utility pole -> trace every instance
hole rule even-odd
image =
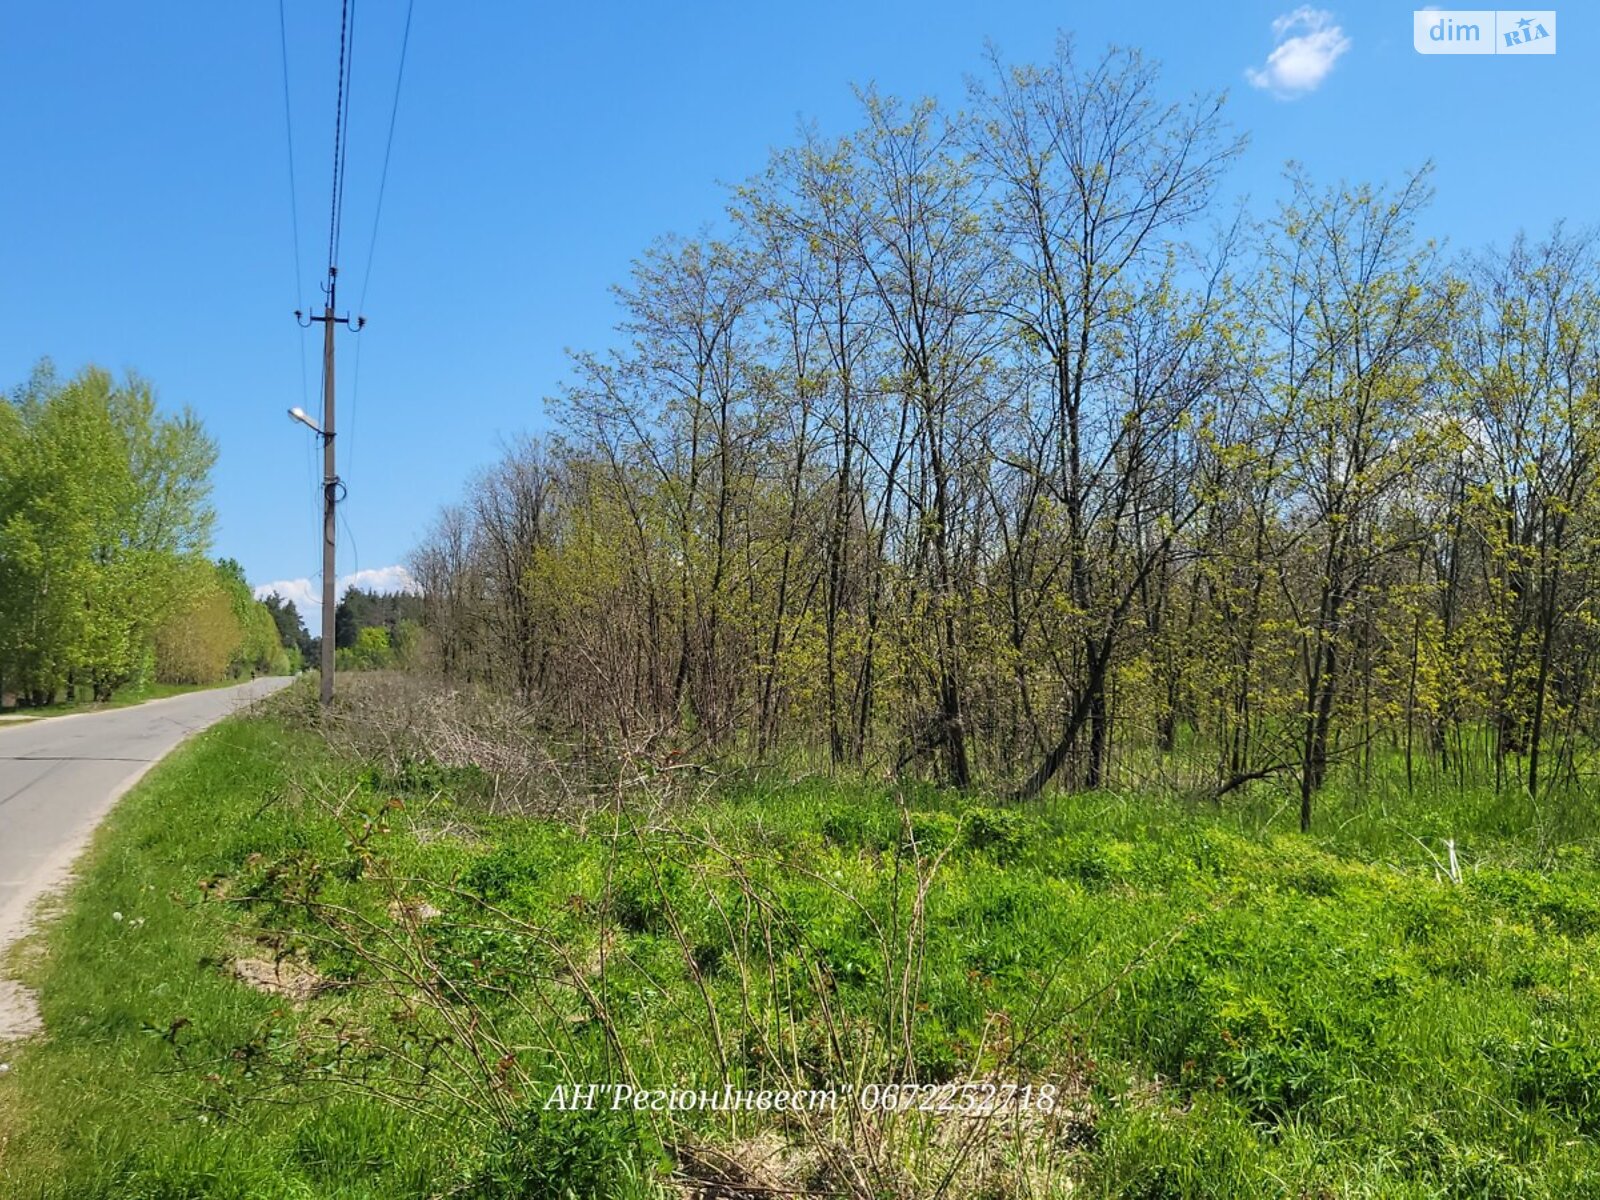
[[[353,48],[353,0],[343,0],[341,7],[340,43],[335,115],[328,268],[323,315],[306,317],[300,310],[294,314],[303,328],[319,322],[324,326],[323,367],[323,412],[320,426],[299,408],[289,409],[289,415],[314,430],[323,442],[323,503],[322,604],[320,670],[320,699],[324,710],[332,704],[336,645],[336,508],[344,488],[337,474],[335,448],[335,325],[344,324],[351,333],[363,329],[365,317],[336,316],[336,293],[345,173],[348,89]],[[289,105],[287,54],[285,45],[284,77],[286,114]],[[293,145],[290,133],[290,178],[293,191]],[[299,244],[297,223],[295,239],[298,289]],[[392,143],[394,119],[391,115],[390,138]],[[379,201],[381,210],[382,184],[380,180]]]
[[[323,505],[322,606],[320,666],[320,700],[325,709],[332,703],[335,654],[336,559],[336,506],[342,485],[336,470],[335,445],[335,326],[342,323],[358,333],[364,325],[364,317],[357,317],[352,327],[350,316],[335,316],[337,267],[330,265],[324,314],[310,316],[309,321],[324,324],[323,375],[323,411],[319,433],[323,446]]]

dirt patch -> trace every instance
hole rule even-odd
[[[63,887],[73,879],[63,866],[52,864],[48,873],[43,873],[0,914],[0,972],[9,975],[24,974],[43,953],[43,944],[35,934],[38,927],[56,918],[61,913]],[[45,1032],[35,991],[14,979],[0,977],[0,1044],[40,1035]]]
[[[485,844],[484,839],[473,826],[457,821],[447,820],[437,825],[412,824],[412,835],[419,844],[428,845],[446,841],[456,842],[470,849],[482,848]]]
[[[685,1142],[672,1147],[677,1166],[674,1182],[676,1193],[682,1200],[767,1200],[776,1195],[832,1195],[818,1152],[809,1148],[792,1145],[776,1131],[767,1130],[727,1145]]]
[[[0,980],[0,1043],[31,1037],[42,1032],[43,1028],[35,993],[19,983],[9,980]]]
[[[867,1185],[884,1195],[923,1195],[937,1185],[949,1196],[1064,1196],[1081,1186],[1085,1157],[1098,1143],[1097,1117],[1086,1081],[1077,1074],[1053,1076],[1048,1108],[1006,1090],[979,1112],[863,1111],[855,1121],[805,1128],[803,1120],[763,1129],[730,1140],[713,1142],[690,1137],[669,1145],[676,1165],[672,1181],[676,1200],[770,1200],[777,1196],[841,1196],[858,1193]]]
[[[388,907],[387,911],[391,920],[408,926],[430,921],[442,915],[441,910],[424,900],[406,901],[394,900]]]
[[[574,961],[573,965],[582,976],[592,978],[599,977],[607,961],[612,958],[617,951],[620,939],[613,928],[605,928],[594,947]]]
[[[276,960],[261,958],[234,959],[230,969],[235,978],[259,991],[287,998],[296,1003],[301,1003],[311,999],[329,986],[329,982],[312,969],[292,959]]]

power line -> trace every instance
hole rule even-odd
[[[365,321],[337,315],[337,275],[347,151],[354,30],[354,0],[342,3],[330,220],[328,273],[323,314],[309,316],[309,323],[324,324],[322,425],[307,422],[319,435],[323,453],[323,521],[321,585],[323,598],[320,697],[324,709],[332,704],[335,663],[333,652],[338,505],[344,498],[344,486],[336,470],[335,439],[335,329],[342,323],[355,332]]]
[[[351,544],[352,576],[360,573],[360,559],[359,550],[352,527],[347,517],[341,513],[341,519],[347,537]]]
[[[342,136],[343,140],[337,181],[338,229],[336,243],[336,255],[342,251],[342,225],[345,187],[348,175],[347,166],[349,139],[349,126],[353,101],[353,74],[355,26],[355,0],[349,0],[349,48],[344,77],[344,104]]]
[[[286,18],[284,0],[279,0],[280,52],[284,107],[295,282],[297,305],[303,300],[302,255],[298,224],[298,193],[292,125],[292,104],[287,53]],[[309,387],[305,332],[301,330],[297,335],[299,352],[303,407],[309,405]],[[308,482],[315,488],[315,468],[311,445],[307,443]],[[314,494],[308,495],[313,515],[316,508],[316,499]]]
[[[383,162],[365,273],[357,312],[364,310],[365,299],[370,280],[394,138],[398,108],[406,62],[414,5],[414,0],[408,0],[407,11],[392,102]]]
[[[348,147],[348,89],[350,72],[353,61],[353,0],[345,0],[341,8],[341,23],[335,121],[335,139],[333,155],[328,265],[330,274],[337,269],[339,242],[341,227],[345,161]]]
[[[303,287],[298,219],[298,194],[295,176],[295,159],[293,147],[291,98],[287,57],[286,21],[283,0],[279,0],[280,42],[288,166],[297,304],[303,295]]]
[[[320,514],[321,498],[321,484],[317,477],[316,466],[316,443],[305,441],[306,453],[307,487],[306,497],[309,509],[312,525]],[[304,354],[304,331],[301,332],[302,354]]]
[[[323,454],[323,484],[321,702],[325,708],[333,702],[334,648],[334,620],[336,605],[336,539],[340,521],[360,563],[350,522],[338,508],[346,499],[346,489],[335,468],[335,327],[343,323],[353,333],[364,326],[364,318],[337,315],[338,260],[341,247],[343,205],[347,175],[350,112],[353,106],[352,78],[355,25],[355,0],[342,0],[341,13],[328,250],[327,281],[322,315],[295,313],[303,326],[321,322],[324,328],[322,404],[323,418],[320,427],[298,409],[290,414],[311,427],[320,437]],[[409,0],[371,238],[361,294],[362,306],[370,279],[391,154],[414,4]],[[286,47],[283,4],[280,0],[280,36]],[[286,112],[288,103],[287,53],[284,49]],[[356,376],[359,380],[360,348],[357,344]],[[296,231],[296,265],[298,282],[298,235]]]
[[[393,94],[384,154],[365,270],[356,311],[363,314],[371,277],[397,120],[398,106],[402,88],[415,0],[408,0],[407,9]],[[351,392],[350,419],[350,447],[347,453],[347,462],[353,471],[355,456],[358,425],[355,418],[358,406],[361,357],[361,343],[357,342]]]
[[[353,474],[356,454],[358,424],[356,419],[358,407],[360,374],[363,340],[358,339],[356,343],[350,393],[350,402],[347,422],[349,433],[349,441],[346,453],[346,466]],[[362,310],[365,304],[359,304],[357,308],[358,315]]]

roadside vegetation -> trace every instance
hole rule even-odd
[[[131,706],[215,687],[229,686],[237,680],[230,678],[223,678],[211,683],[201,684],[152,683],[133,683],[116,690],[109,701],[97,701],[87,689],[77,689],[71,698],[63,697],[48,705],[25,707],[5,714],[8,723],[73,713]]]
[[[336,671],[361,671],[419,666],[423,639],[421,624],[422,601],[419,596],[407,593],[383,594],[351,587],[341,598],[335,612]]]
[[[808,134],[732,195],[722,235],[652,246],[624,285],[614,350],[577,356],[548,440],[515,442],[440,518],[413,558],[421,599],[355,597],[339,620],[339,698],[325,713],[298,687],[186,748],[116,811],[62,917],[17,954],[48,1034],[17,1049],[0,1090],[0,1183],[24,1197],[628,1198],[1219,1197],[1600,1198],[1600,822],[1595,787],[1600,729],[1600,262],[1592,235],[1564,228],[1455,258],[1425,236],[1426,169],[1386,186],[1320,184],[1293,169],[1277,212],[1217,212],[1216,186],[1241,145],[1217,96],[1168,102],[1153,67],[1130,50],[1085,60],[1065,40],[1040,67],[994,66],[961,111],[863,93],[860,127],[846,138]],[[593,1084],[641,1089],[839,1091],[835,1109],[554,1108],[556,1089]],[[136,677],[132,649],[20,660],[42,688]],[[4,410],[14,444],[60,401],[23,399]],[[111,647],[162,646],[154,621],[118,624]],[[76,404],[111,394],[96,376],[58,392]],[[223,619],[224,605],[201,587],[181,611]],[[972,1114],[963,1087],[1001,1098]]]
[[[64,381],[44,362],[25,385],[0,401],[0,702],[36,708],[148,696],[174,686],[204,686],[257,673],[285,673],[298,668],[300,653],[270,607],[256,601],[238,562],[207,559],[214,516],[207,501],[216,449],[193,414],[163,415],[149,384],[133,376],[119,383],[95,367]]]
[[[1325,832],[1298,834],[1293,788],[1258,788],[1221,806],[1162,794],[1075,793],[1022,804],[922,785],[869,784],[631,757],[612,768],[550,754],[548,735],[520,709],[489,697],[446,697],[403,677],[373,673],[350,685],[331,724],[315,717],[309,687],[204,736],[151,776],[113,815],[63,916],[17,958],[39,996],[49,1037],[16,1049],[0,1089],[0,1175],[6,1195],[47,1197],[770,1196],[1600,1196],[1600,985],[1593,968],[1600,918],[1600,846],[1588,804],[1521,800],[1443,780],[1407,788],[1400,759],[1385,755],[1368,785],[1336,776],[1324,791]],[[1005,1106],[983,1118],[843,1107],[833,1113],[554,1111],[545,1106],[559,1084],[807,1089],[907,1083],[1052,1086],[1051,1111]]]
[[[661,240],[618,288],[621,314],[610,352],[575,356],[571,381],[549,401],[555,436],[513,445],[441,518],[414,561],[441,674],[508,690],[598,740],[658,736],[662,745],[895,773],[1030,798],[1050,788],[1136,790],[1155,782],[1221,796],[1269,777],[1296,783],[1300,824],[1315,825],[1319,792],[1339,762],[1390,759],[1491,787],[1590,788],[1600,720],[1600,271],[1594,234],[1565,226],[1450,257],[1429,236],[1426,168],[1387,185],[1322,183],[1291,167],[1276,212],[1225,210],[1214,195],[1240,144],[1219,97],[1172,98],[1136,51],[1082,56],[1067,41],[1041,65],[993,64],[961,108],[863,95],[858,129],[836,139],[810,134],[733,193],[716,238]]]

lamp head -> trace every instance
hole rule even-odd
[[[320,435],[324,432],[301,407],[296,406],[288,409],[288,415],[294,420],[303,424]]]

